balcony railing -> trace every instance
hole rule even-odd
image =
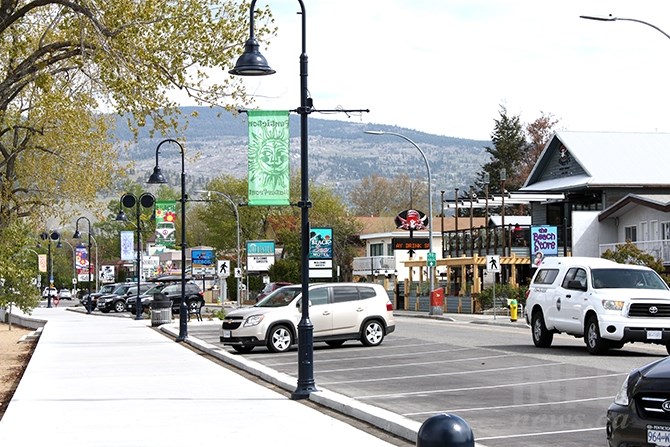
[[[396,268],[395,263],[395,258],[392,256],[373,256],[369,257],[356,257],[353,261],[353,275],[384,275],[393,274]]]
[[[643,252],[651,255],[658,259],[662,260],[663,264],[670,265],[670,240],[637,241],[633,242],[634,245]],[[617,243],[601,244],[599,246],[601,256],[608,250],[616,251],[617,246],[625,244],[622,242]]]

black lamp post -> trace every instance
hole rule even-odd
[[[120,202],[124,207],[129,208],[135,207],[136,215],[136,227],[137,243],[136,254],[137,276],[137,294],[135,306],[136,315],[135,320],[142,320],[142,305],[140,297],[141,271],[141,208],[152,208],[155,203],[155,199],[153,195],[149,193],[142,193],[138,199],[133,193],[126,193],[121,197]],[[128,218],[120,207],[119,213],[116,217],[116,221],[128,222]]]
[[[309,317],[309,209],[312,205],[309,199],[308,154],[308,116],[313,110],[307,85],[308,72],[307,68],[306,37],[306,14],[303,0],[298,0],[301,9],[302,25],[302,51],[300,55],[300,107],[298,111],[300,116],[301,144],[300,148],[301,164],[301,198],[298,205],[301,209],[301,281],[302,285],[301,306],[301,319],[298,325],[298,375],[297,388],[292,394],[292,400],[308,398],[311,392],[317,391],[313,374],[313,325]],[[254,15],[256,0],[252,0],[250,7],[250,33],[243,53],[238,59],[234,68],[228,72],[233,75],[250,76],[268,75],[276,73],[269,66],[265,58],[259,51],[259,45],[254,36]]]
[[[48,279],[47,304],[47,308],[51,308],[51,289],[53,286],[53,264],[51,250],[51,241],[55,241],[60,240],[60,235],[57,231],[53,231],[48,232],[44,232],[40,234],[40,238],[45,241],[48,241],[47,248],[47,275]]]
[[[181,155],[181,256],[181,289],[180,310],[179,333],[176,339],[177,343],[183,341],[188,337],[187,328],[187,307],[185,294],[186,282],[186,205],[187,197],[185,191],[185,156],[183,146],[177,141],[173,139],[165,139],[159,143],[156,149],[156,163],[153,172],[148,180],[149,184],[165,184],[167,182],[158,164],[158,159],[160,148],[164,143],[174,143],[179,147]]]
[[[92,311],[91,283],[91,253],[92,255],[91,246],[91,222],[86,216],[82,216],[77,219],[75,232],[73,236],[74,239],[82,238],[78,228],[79,224],[79,221],[83,219],[86,220],[88,227],[87,258],[88,264],[88,289],[87,312],[89,315]]]
[[[661,33],[666,37],[670,39],[670,35],[658,27],[648,22],[637,19],[616,17],[611,14],[607,16],[580,15],[580,18],[590,20],[611,22],[618,21],[628,21],[640,23],[648,26],[655,29]]]

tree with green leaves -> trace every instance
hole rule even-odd
[[[0,228],[0,307],[6,307],[11,303],[25,312],[29,312],[39,304],[40,292],[35,283],[38,273],[38,253],[35,249],[35,240],[30,238],[25,226],[17,221],[8,226]]]
[[[617,245],[614,250],[608,249],[600,257],[607,259],[623,264],[644,265],[660,273],[664,273],[664,266],[662,260],[656,258],[652,255],[641,250],[634,242],[626,241],[626,243]]]
[[[62,217],[73,207],[93,209],[97,192],[111,186],[114,178],[123,174],[117,166],[108,130],[112,122],[100,110],[112,111],[127,117],[133,131],[150,124],[153,131],[177,131],[177,104],[170,96],[170,90],[178,89],[199,104],[229,106],[231,102],[246,102],[244,87],[238,78],[225,77],[222,83],[211,83],[208,74],[212,70],[225,70],[238,55],[248,34],[248,3],[229,0],[132,1],[122,0],[20,0],[3,2],[0,11],[0,180],[0,227],[4,228],[18,219],[41,220],[43,215]],[[261,40],[274,33],[268,8],[256,11],[256,36]]]

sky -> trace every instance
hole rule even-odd
[[[670,39],[648,25],[629,21],[603,22],[580,19],[579,15],[610,15],[649,22],[670,34],[670,0],[304,0],[306,10],[308,70],[308,87],[316,109],[370,109],[370,113],[356,115],[315,113],[309,116],[375,124],[388,124],[451,137],[489,140],[502,104],[526,124],[546,113],[558,119],[557,130],[583,131],[670,132]],[[262,52],[277,75],[245,78],[246,86],[257,100],[251,108],[276,109],[296,109],[300,102],[299,56],[301,51],[301,21],[298,2],[289,0],[260,1],[256,6],[271,6],[280,31]]]

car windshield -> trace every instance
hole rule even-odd
[[[611,289],[628,288],[668,290],[668,287],[660,276],[656,272],[651,270],[629,269],[624,269],[619,268],[615,269],[592,269],[592,279],[593,287],[597,289]]]
[[[257,303],[256,303],[254,307],[282,307],[286,306],[293,301],[293,300],[301,291],[301,287],[283,287],[276,290],[267,296]]]

